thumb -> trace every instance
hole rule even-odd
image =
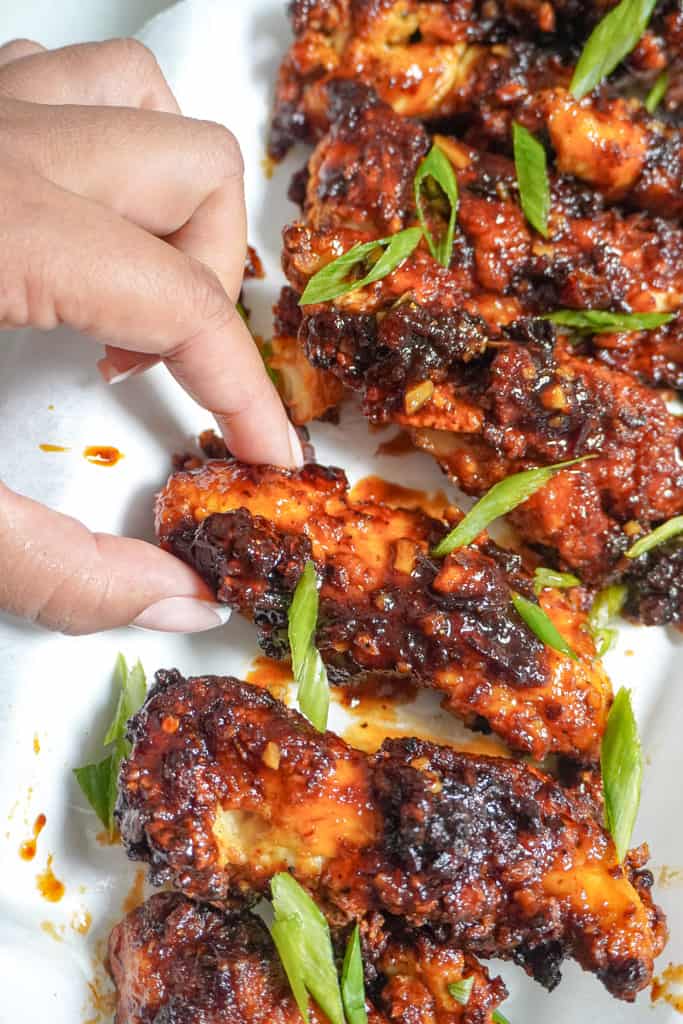
[[[168,632],[198,632],[220,625],[229,615],[227,610],[214,604],[210,590],[193,571],[173,556],[146,542],[93,533],[75,519],[55,512],[0,485],[0,609],[51,629],[70,634],[83,634],[130,624]]]

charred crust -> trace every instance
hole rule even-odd
[[[683,624],[683,540],[679,537],[657,547],[635,559],[625,577],[629,590],[624,612],[629,618],[647,625]]]

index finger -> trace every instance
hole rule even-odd
[[[301,449],[250,333],[216,276],[207,267],[101,205],[58,188],[39,176],[30,177],[2,168],[0,186],[17,198],[3,225],[5,245],[0,256],[0,287],[7,298],[6,308],[15,314],[5,320],[13,326],[35,326],[48,329],[62,322],[101,339],[116,338],[119,345],[136,352],[161,356],[184,388],[215,417],[231,451],[243,460],[291,466],[302,464]],[[27,233],[25,223],[36,225]]]

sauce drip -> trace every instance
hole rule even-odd
[[[46,816],[43,814],[39,814],[34,823],[33,830],[33,837],[21,843],[19,850],[20,858],[26,861],[30,861],[34,859],[37,849],[37,840],[46,823]]]
[[[59,902],[62,898],[65,892],[65,886],[54,874],[52,867],[53,861],[53,855],[49,854],[47,861],[47,865],[45,871],[37,876],[36,881],[37,887],[44,899],[50,902]]]
[[[41,748],[40,746],[40,742],[37,732],[33,739],[33,751],[37,756],[40,752]]]
[[[261,655],[252,661],[252,667],[246,676],[246,681],[254,685],[268,690],[274,698],[286,702],[288,687],[293,681],[290,663],[277,661]]]
[[[366,502],[383,504],[391,507],[407,509],[418,509],[435,518],[450,520],[459,518],[457,510],[449,501],[445,493],[441,490],[430,492],[405,487],[401,485],[386,481],[379,477],[371,475],[358,481],[350,491],[349,498],[352,503],[359,504]]]
[[[414,446],[409,433],[405,431],[401,430],[395,436],[384,442],[380,443],[376,451],[376,455],[392,456],[396,456],[408,453],[414,451]]]
[[[665,969],[661,976],[654,978],[651,989],[651,1003],[661,1001],[665,1002],[679,1012],[683,1012],[683,975],[683,964],[675,965],[670,963]],[[672,991],[672,987],[678,988],[678,991]]]
[[[122,905],[123,913],[127,915],[138,907],[144,902],[145,896],[144,892],[145,876],[145,869],[138,869],[131,887]]]
[[[54,444],[48,443],[43,443],[38,446],[41,451],[48,453],[63,452],[67,452],[71,450],[70,448]]]
[[[83,455],[88,461],[94,465],[109,467],[116,465],[124,456],[117,447],[102,445],[94,445],[84,448]]]
[[[71,928],[76,932],[82,935],[87,935],[90,929],[92,922],[92,915],[86,910],[82,908],[74,913],[71,920]]]

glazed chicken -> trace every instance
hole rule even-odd
[[[522,469],[586,455],[598,456],[571,473],[563,473],[512,516],[525,540],[594,587],[601,585],[625,571],[624,552],[638,535],[683,510],[683,421],[668,411],[663,395],[638,380],[679,383],[683,358],[680,316],[657,331],[601,335],[576,342],[534,315],[561,307],[652,310],[652,305],[680,311],[683,279],[680,272],[683,232],[671,222],[617,212],[568,182],[556,179],[548,241],[529,229],[515,200],[512,166],[503,158],[476,154],[453,139],[439,140],[455,166],[460,188],[458,224],[450,267],[441,267],[423,242],[396,270],[369,286],[325,303],[300,307],[297,298],[315,272],[353,244],[387,236],[416,222],[412,179],[429,142],[422,128],[394,114],[365,90],[338,120],[312,157],[302,220],[285,229],[284,267],[294,291],[284,291],[275,316],[282,366],[296,336],[312,364],[361,394],[365,413],[375,423],[394,422],[410,430],[415,444],[434,454],[446,472],[469,494],[481,495],[500,479]],[[440,212],[435,210],[430,224],[438,232]]]
[[[287,615],[293,592],[307,560],[313,559],[322,582],[316,643],[333,682],[352,684],[365,674],[387,673],[412,679],[443,694],[443,706],[472,726],[495,731],[511,748],[541,758],[554,751],[587,763],[596,762],[611,700],[611,687],[598,659],[576,596],[543,590],[540,603],[577,654],[576,661],[544,645],[519,617],[510,601],[512,590],[534,596],[519,557],[494,545],[484,533],[477,544],[454,551],[442,561],[430,557],[430,550],[446,533],[449,525],[420,511],[350,500],[343,471],[310,465],[297,472],[249,466],[234,462],[211,462],[199,470],[175,473],[157,499],[157,532],[162,545],[192,565],[216,592],[219,599],[253,619],[259,628],[261,646],[274,657],[287,656]],[[453,508],[451,522],[461,515]]]
[[[652,875],[643,869],[647,849],[632,851],[620,866],[611,839],[596,818],[593,803],[524,764],[503,758],[477,757],[416,739],[386,740],[376,755],[363,754],[332,733],[320,733],[305,719],[263,690],[230,678],[200,677],[185,680],[177,671],[161,672],[144,706],[128,726],[133,752],[122,765],[116,818],[128,856],[148,862],[153,885],[170,884],[188,896],[224,907],[241,907],[266,894],[273,874],[286,869],[306,888],[337,928],[374,913],[395,915],[414,928],[437,928],[441,938],[472,954],[513,959],[549,989],[559,982],[561,961],[569,955],[598,977],[614,996],[629,1001],[651,981],[653,960],[665,944],[665,918],[651,900]]]
[[[208,904],[197,904],[176,892],[155,894],[114,928],[109,943],[109,964],[118,991],[117,1024],[223,1024],[300,1024],[301,1017],[268,931],[260,918],[246,912],[228,916]],[[490,1024],[492,1011],[505,998],[506,990],[500,978],[490,979],[487,971],[472,957],[417,934],[411,942],[388,939],[376,950],[371,944],[372,934],[367,932],[364,947],[369,1024]],[[448,992],[447,985],[461,982],[466,977],[475,979],[467,1005],[462,1007]],[[326,1020],[312,1001],[309,1009],[312,1024],[323,1024]]]
[[[399,114],[431,120],[455,117],[479,146],[509,146],[510,126],[514,118],[536,132],[546,132],[555,150],[558,169],[588,182],[611,199],[625,199],[634,206],[669,214],[683,212],[683,139],[679,125],[648,115],[640,100],[623,98],[607,83],[583,101],[573,101],[568,89],[581,43],[610,4],[559,2],[530,3],[424,2],[420,0],[298,0],[291,8],[295,40],[280,71],[270,143],[271,155],[281,157],[295,140],[313,141],[326,131],[331,121],[323,87],[332,75],[372,84]],[[681,14],[675,3],[661,4],[651,32],[646,33],[630,59],[639,76],[656,75],[673,55],[680,55]],[[554,48],[537,45],[544,35]]]

